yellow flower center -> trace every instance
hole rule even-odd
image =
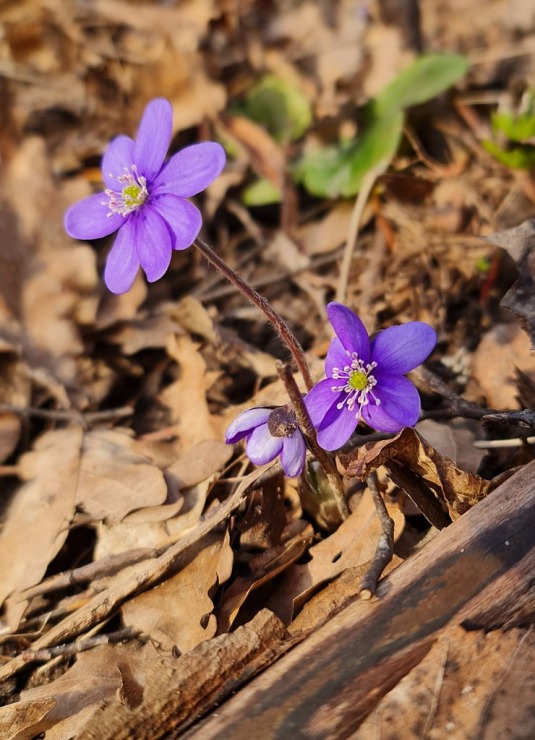
[[[131,184],[122,189],[122,193],[123,199],[125,203],[130,203],[136,206],[142,205],[146,199],[147,195],[146,190],[144,191],[139,185],[135,184]]]
[[[350,373],[348,380],[348,385],[354,390],[360,391],[366,389],[368,385],[368,377],[366,373],[361,371],[356,370]]]
[[[104,201],[103,204],[109,206],[109,211],[108,216],[118,214],[126,217],[138,208],[143,205],[149,195],[146,178],[139,174],[135,165],[132,165],[129,169],[125,168],[124,173],[115,178],[121,187],[121,191],[109,189],[105,190],[105,195],[108,196],[108,202]]]

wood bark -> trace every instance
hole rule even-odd
[[[380,584],[377,601],[370,605],[357,601],[346,608],[253,681],[209,718],[190,730],[184,737],[202,740],[222,737],[235,740],[285,740],[290,737],[323,740],[349,737],[382,696],[422,659],[446,625],[457,624],[470,628],[490,628],[520,626],[532,623],[535,612],[535,461],[524,467],[397,569]]]

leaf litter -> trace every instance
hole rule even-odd
[[[207,664],[237,685],[287,640],[316,628],[354,597],[381,533],[366,478],[375,470],[396,529],[393,568],[416,551],[421,526],[430,537],[488,494],[511,471],[533,459],[531,443],[481,452],[473,443],[529,436],[524,426],[480,425],[486,414],[526,409],[526,383],[535,382],[532,353],[533,333],[531,231],[535,210],[531,181],[482,149],[495,102],[470,102],[478,85],[512,95],[496,67],[514,45],[515,16],[470,13],[450,0],[450,12],[438,16],[430,1],[420,3],[422,28],[430,46],[454,57],[446,81],[426,70],[431,88],[417,99],[419,64],[441,64],[434,56],[420,63],[402,31],[374,8],[358,10],[353,3],[274,3],[275,13],[255,0],[238,7],[211,0],[169,4],[100,1],[87,7],[27,1],[3,8],[1,85],[7,97],[0,143],[3,160],[0,219],[6,240],[0,254],[0,600],[2,604],[0,733],[6,737],[91,737],[106,715],[125,718],[147,709],[164,684],[187,693],[176,724],[185,727],[218,696],[201,675]],[[98,160],[112,135],[133,129],[145,105],[155,94],[170,99],[174,109],[172,150],[211,137],[222,141],[230,156],[226,171],[197,202],[219,253],[260,289],[300,336],[319,381],[330,337],[323,306],[335,295],[343,245],[351,238],[353,199],[362,177],[379,157],[390,166],[375,182],[360,222],[345,302],[359,311],[370,331],[415,319],[433,325],[440,343],[426,366],[437,382],[414,375],[423,397],[424,421],[391,440],[358,434],[341,456],[352,513],[335,531],[329,531],[329,505],[282,475],[277,463],[253,471],[240,453],[222,442],[228,423],[249,406],[286,403],[276,367],[282,349],[261,318],[190,252],[175,253],[167,277],[148,287],[139,276],[129,294],[107,295],[100,278],[108,244],[74,244],[61,228],[63,211],[99,186]],[[522,631],[487,636],[450,627],[424,661],[384,698],[369,719],[394,732],[402,711],[427,729],[447,726],[451,714],[466,727],[502,727],[508,710],[496,691],[502,679],[495,665],[526,643]],[[466,714],[473,661],[463,659],[465,649],[485,656],[484,700]],[[361,150],[380,128],[382,107],[396,128],[382,149]],[[459,691],[452,706],[444,694],[452,649],[458,652]],[[512,69],[528,82],[534,66],[523,45]],[[437,695],[424,712],[417,698],[420,683]],[[268,181],[270,200],[257,188]]]

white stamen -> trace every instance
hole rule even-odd
[[[345,351],[351,361],[350,365],[346,365],[341,369],[335,366],[332,370],[332,379],[345,381],[343,385],[332,385],[331,390],[336,393],[345,393],[346,395],[336,406],[339,411],[347,404],[348,411],[352,412],[356,409],[356,418],[360,419],[363,407],[369,404],[370,400],[376,405],[380,405],[380,399],[375,396],[372,389],[377,385],[377,381],[372,372],[377,366],[377,362],[372,362],[365,365],[356,352]],[[365,387],[361,389],[356,389],[349,383],[356,372],[365,376],[366,383]]]
[[[132,164],[130,169],[125,168],[124,173],[116,178],[111,173],[109,176],[116,180],[121,187],[121,191],[115,191],[111,189],[104,190],[108,198],[108,202],[103,201],[103,205],[108,205],[110,212],[106,215],[118,214],[124,216],[128,215],[141,206],[149,195],[146,182],[146,178],[138,174],[136,165]],[[131,193],[125,192],[129,187],[138,191],[134,197]]]

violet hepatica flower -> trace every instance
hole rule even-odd
[[[245,437],[247,455],[253,464],[262,465],[271,461],[280,455],[281,464],[286,477],[296,477],[301,473],[305,464],[306,448],[304,439],[299,429],[295,415],[288,406],[274,408],[251,408],[241,414],[231,423],[226,432],[226,442],[232,444]]]
[[[436,332],[424,322],[412,322],[388,328],[378,333],[371,341],[361,320],[350,310],[342,304],[334,302],[327,305],[327,314],[336,334],[330,345],[325,362],[326,379],[315,385],[305,398],[305,403],[317,432],[318,443],[326,450],[336,450],[347,442],[361,419],[374,429],[381,432],[396,433],[406,426],[412,426],[417,422],[420,411],[420,399],[417,389],[404,375],[424,361],[436,346]]]
[[[102,174],[106,189],[103,193],[93,195],[72,206],[66,213],[64,221],[67,233],[76,239],[89,240],[103,237],[118,232],[107,260],[104,279],[111,292],[119,294],[129,290],[141,265],[149,282],[157,281],[168,268],[173,250],[181,250],[190,246],[198,235],[203,221],[199,210],[186,199],[205,189],[223,170],[226,158],[222,146],[213,142],[195,144],[180,151],[164,163],[172,134],[172,106],[166,99],[154,99],[146,106],[135,140],[123,135],[112,140],[104,154],[102,162]]]

